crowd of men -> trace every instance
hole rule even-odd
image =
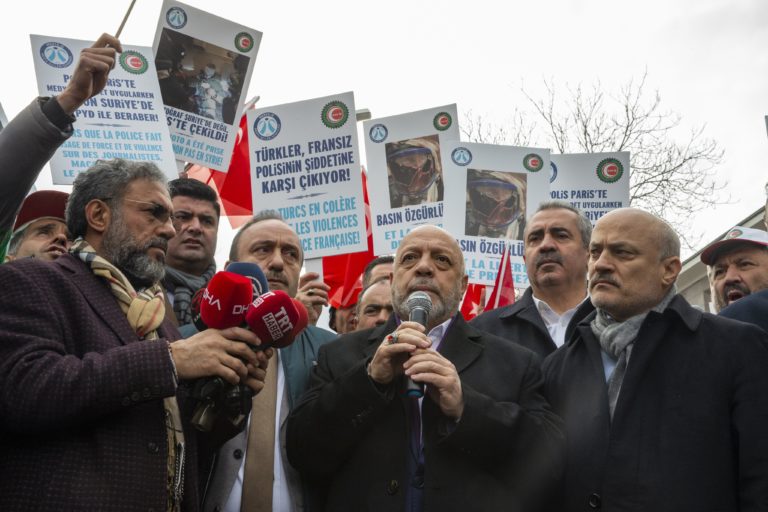
[[[300,274],[305,259],[298,234],[274,211],[261,211],[238,229],[226,263],[255,263],[271,289],[284,292],[305,306],[308,324],[287,347],[259,349],[263,341],[245,327],[210,329],[196,321],[194,298],[216,275],[215,254],[220,213],[216,191],[186,177],[169,182],[154,164],[121,160],[100,161],[76,178],[70,194],[49,191],[27,192],[50,155],[72,134],[73,111],[102,90],[120,47],[119,40],[104,34],[81,58],[67,88],[58,97],[37,99],[0,133],[0,234],[8,246],[0,277],[0,510],[406,511],[768,511],[768,232],[740,226],[702,251],[719,315],[707,314],[688,304],[674,286],[682,267],[679,238],[667,222],[633,207],[611,211],[593,225],[580,210],[562,201],[543,202],[526,224],[523,235],[529,287],[517,302],[466,322],[459,311],[468,280],[460,247],[450,233],[428,224],[406,234],[395,255],[375,258],[362,275],[355,306],[336,309],[331,331],[316,325],[331,290],[317,273]],[[252,391],[241,422],[216,421],[208,431],[193,427],[197,384],[212,377]],[[413,315],[417,295],[429,297],[425,320]]]

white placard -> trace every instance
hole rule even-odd
[[[452,141],[443,144],[443,167],[446,186],[445,202],[450,205],[445,214],[445,228],[456,237],[463,251],[470,283],[493,285],[505,247],[510,245],[510,260],[515,288],[527,288],[528,281],[523,258],[523,233],[527,219],[531,217],[541,202],[549,199],[549,183],[550,153],[548,149],[481,144]]]
[[[442,146],[446,141],[459,139],[456,104],[367,121],[364,125],[366,156],[368,173],[374,253],[378,255],[394,253],[403,237],[414,227],[423,224],[442,225],[444,212],[444,170],[441,162]]]
[[[550,198],[566,201],[583,210],[593,224],[605,214],[614,209],[629,206],[630,164],[630,152],[616,152],[612,153],[566,154],[551,154],[550,181]]]
[[[262,33],[179,2],[164,0],[153,45],[165,110],[177,159],[202,165],[224,172],[228,170],[243,109],[243,96],[247,91],[261,39]]]
[[[0,130],[2,130],[8,123],[8,121],[4,111],[2,107],[2,104],[0,104]]]
[[[149,161],[155,164],[171,179],[178,177],[154,64],[152,48],[146,47],[123,45],[123,49],[104,89],[100,94],[86,101],[75,113],[74,134],[56,152],[50,161],[53,183],[59,185],[71,184],[79,173],[89,168],[96,160],[118,158],[134,161]],[[30,35],[40,96],[53,96],[64,90],[76,67],[81,50],[91,46],[93,42],[38,35]]]
[[[247,111],[249,134],[251,177],[254,211],[265,209],[277,209],[299,235],[306,259],[367,250],[365,214],[353,92]]]

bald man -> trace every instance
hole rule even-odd
[[[403,239],[395,258],[392,283],[392,301],[395,314],[379,327],[342,336],[322,347],[310,380],[310,389],[288,419],[287,444],[289,461],[308,479],[321,483],[327,494],[326,511],[370,510],[375,502],[377,510],[438,510],[446,512],[472,510],[530,510],[529,495],[558,471],[561,440],[558,421],[539,392],[541,381],[535,354],[519,346],[468,326],[457,311],[467,283],[463,256],[453,236],[438,227],[424,226],[413,230]],[[407,298],[415,291],[427,293],[433,305],[425,327],[408,319]],[[407,378],[427,386],[423,399],[405,395]]]
[[[595,509],[663,512],[728,510],[732,511],[765,510],[768,497],[768,402],[765,398],[768,382],[768,336],[759,328],[697,311],[676,293],[675,282],[681,268],[678,237],[666,223],[644,211],[626,208],[610,212],[597,222],[590,241],[588,269],[590,297],[597,310],[578,324],[576,334],[544,361],[547,397],[565,422],[567,465],[561,492],[562,501],[551,509],[566,512]]]

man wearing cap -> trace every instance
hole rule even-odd
[[[758,325],[768,332],[768,232],[761,230],[738,226],[730,230],[723,240],[711,244],[701,253],[701,261],[709,266],[710,285],[717,310],[720,315]]]
[[[33,257],[49,261],[56,259],[67,251],[69,244],[66,225],[64,219],[64,214],[68,193],[49,190],[33,192],[25,199],[15,223],[5,259],[9,261],[29,257]]]
[[[122,51],[119,40],[105,33],[91,47],[82,50],[76,68],[65,89],[58,96],[50,98],[42,97],[36,99],[0,132],[0,260],[4,260],[7,244],[12,234],[22,227],[28,228],[19,236],[19,240],[34,236],[30,226],[23,226],[36,217],[26,217],[25,222],[13,224],[25,197],[45,164],[53,154],[73,133],[74,113],[88,99],[100,93],[106,84],[109,73],[115,62],[116,52]],[[62,196],[54,197],[42,195],[29,198],[31,211],[36,211],[41,207],[45,217],[49,207],[44,204],[51,200],[60,201]],[[60,237],[55,247],[50,247],[50,251],[43,249],[47,257],[57,257],[63,244]],[[54,212],[53,218],[63,218],[63,207],[59,208],[58,201],[49,206]],[[51,246],[50,236],[41,244],[47,247]],[[17,249],[15,258],[25,257]]]

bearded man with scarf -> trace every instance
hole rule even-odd
[[[235,433],[218,427],[205,438],[190,428],[191,407],[184,383],[203,377],[218,376],[233,384],[244,383],[256,393],[262,389],[270,350],[258,354],[246,344],[259,345],[257,336],[245,329],[207,330],[183,340],[165,316],[165,302],[161,285],[166,249],[175,232],[171,219],[172,205],[163,174],[154,164],[114,160],[100,161],[76,178],[66,211],[67,228],[75,240],[68,253],[49,263],[31,257],[0,266],[0,410],[0,510],[139,510],[194,511],[198,509],[198,442],[222,442]]]
[[[596,510],[673,512],[685,511],[768,511],[768,371],[768,335],[756,327],[695,310],[676,292],[675,283],[681,268],[679,238],[669,225],[645,211],[627,208],[610,212],[597,221],[590,242],[588,267],[590,296],[596,310],[579,323],[573,337],[544,361],[545,392],[555,412],[564,419],[567,444],[567,466],[555,510],[566,512]]]

